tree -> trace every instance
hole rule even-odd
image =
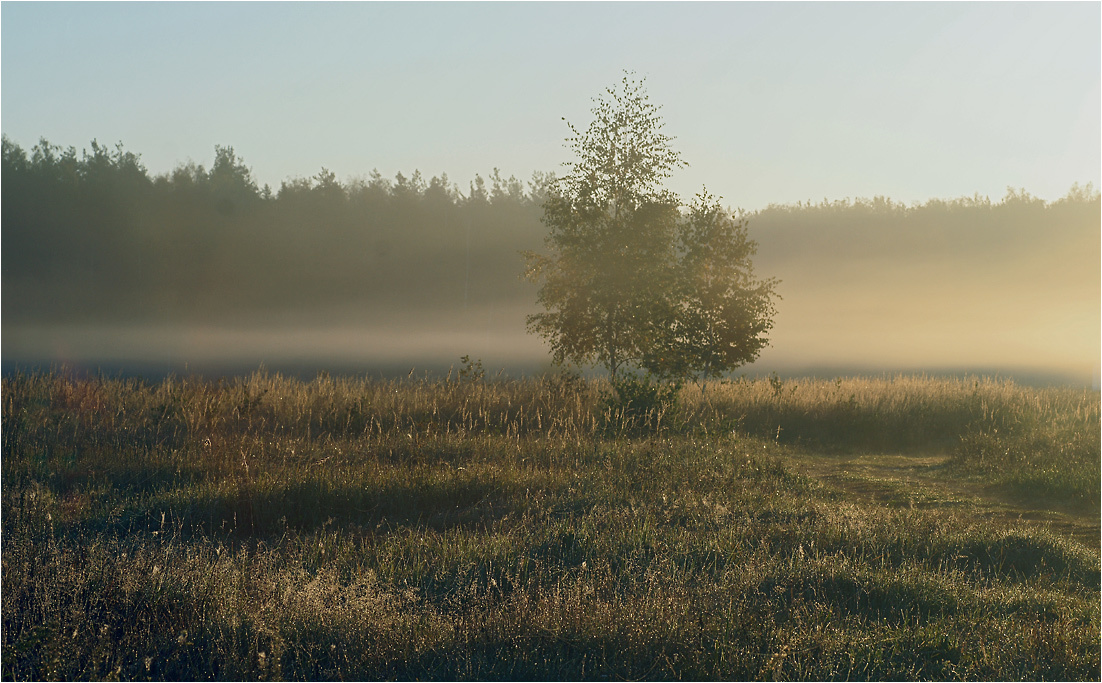
[[[209,182],[217,197],[221,200],[233,202],[248,201],[256,198],[259,194],[259,189],[252,177],[251,172],[242,159],[235,154],[234,147],[215,145],[215,159],[208,175]]]
[[[571,172],[551,187],[543,206],[548,254],[526,253],[528,279],[540,285],[537,300],[547,311],[528,316],[528,328],[550,342],[554,361],[604,364],[614,380],[622,367],[638,367],[665,378],[712,377],[754,359],[767,341],[761,335],[771,327],[773,280],[754,281],[749,261],[756,245],[747,239],[744,223],[723,212],[714,198],[704,193],[683,217],[680,199],[661,185],[673,170],[686,165],[665,134],[658,107],[650,103],[642,83],[625,74],[620,87],[595,100],[593,121],[584,133],[571,126],[572,136],[566,139],[578,159],[568,165]]]
[[[755,280],[751,258],[756,252],[756,243],[748,238],[745,220],[723,209],[716,197],[704,190],[695,199],[679,226],[674,284],[666,317],[661,327],[665,334],[643,359],[643,366],[656,375],[670,377],[713,378],[756,359],[768,342],[764,335],[772,328],[776,279]]]

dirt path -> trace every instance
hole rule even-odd
[[[832,455],[793,453],[789,460],[799,471],[822,482],[829,487],[843,491],[864,501],[896,507],[956,509],[960,514],[989,520],[1000,524],[1013,523],[1044,526],[1061,535],[1074,539],[1100,553],[1102,522],[1100,512],[1064,507],[1053,501],[1026,503],[1009,498],[994,487],[977,482],[948,476],[945,471],[948,455]]]

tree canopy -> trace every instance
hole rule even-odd
[[[626,74],[618,88],[610,88],[594,104],[592,121],[584,133],[571,125],[567,141],[577,158],[544,203],[543,221],[549,229],[546,254],[527,253],[529,279],[541,285],[536,299],[547,311],[528,316],[529,329],[549,341],[555,363],[604,364],[614,379],[622,366],[636,366],[663,377],[712,377],[755,359],[768,340],[763,336],[772,327],[774,280],[754,280],[751,260],[756,245],[746,236],[745,221],[735,219],[705,190],[688,208],[662,184],[676,169],[686,165],[664,132],[659,107],[650,102],[643,83]]]

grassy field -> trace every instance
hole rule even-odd
[[[742,381],[683,388],[676,405],[624,411],[604,383],[564,377],[521,381],[377,381],[322,377],[307,383],[262,373],[225,382],[80,379],[57,373],[5,377],[2,395],[2,675],[4,679],[897,679],[1096,680],[1100,678],[1100,566],[1097,530],[1100,492],[1099,393],[1082,390],[1027,388],[1003,381],[906,378]]]

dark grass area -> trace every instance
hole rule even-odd
[[[791,450],[955,449],[947,476],[990,477],[1013,489],[1052,478],[1059,492],[1081,491],[1084,505],[1098,498],[1098,394],[1086,391],[1024,388],[1005,382],[911,378],[791,382],[740,382],[682,391],[678,404],[635,424],[614,413],[599,382],[555,379],[495,383],[391,382],[330,378],[304,382],[261,373],[221,382],[174,378],[156,383],[37,374],[8,377],[3,382],[3,678],[8,679],[669,679],[896,679],[1093,680],[1099,678],[1099,551],[1046,531],[974,520],[959,513],[862,505],[795,473],[784,460]],[[999,437],[1026,452],[1014,468],[987,471],[989,441]]]

